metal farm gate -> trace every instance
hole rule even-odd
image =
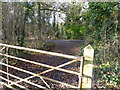
[[[27,73],[33,76],[31,76],[24,78],[19,77],[9,73],[9,72],[6,71],[6,72],[1,69],[0,68],[1,77],[0,75],[1,82],[0,80],[1,85],[6,86],[10,88],[15,89],[13,86],[16,86],[23,89],[27,89],[29,90],[29,88],[27,87],[25,87],[19,84],[19,83],[24,82],[39,88],[46,89],[52,89],[46,81],[46,80],[57,83],[64,85],[70,88],[75,88],[77,89],[86,88],[90,89],[91,87],[92,71],[93,58],[94,50],[91,46],[91,45],[86,46],[84,49],[84,55],[82,56],[76,56],[61,54],[62,53],[50,52],[41,50],[33,49],[17,46],[16,46],[5,44],[0,43],[0,47],[2,47],[1,51],[0,49],[0,54],[2,60],[2,58],[2,56],[6,57],[6,59],[7,63],[1,62],[3,61],[1,60],[0,65],[2,66],[6,66],[8,71],[9,67],[10,68],[26,73]],[[57,66],[53,66],[41,63],[40,63],[33,61],[21,58],[10,55],[7,54],[9,53],[3,53],[3,50],[8,50],[9,48],[11,49],[15,49],[28,51],[38,53],[46,54],[50,55],[55,56],[66,58],[72,59],[72,60],[65,63]],[[61,71],[63,72],[72,74],[77,75],[78,75],[79,81],[78,80],[78,85],[76,86],[56,80],[43,76],[40,74],[44,74],[55,70]],[[29,63],[42,66],[43,67],[49,68],[48,69],[38,74],[34,73],[30,71],[25,70],[8,64],[8,58],[12,58],[13,59],[18,60]],[[63,67],[70,64],[74,63],[76,62],[80,62],[80,68],[79,66],[80,70],[79,73],[74,71],[67,70],[62,68]],[[29,79],[33,78],[35,77],[39,77],[46,86],[39,85],[28,80]],[[12,81],[8,78],[10,77],[14,77],[13,78],[17,79],[17,81]],[[8,77],[7,78],[3,77],[2,74],[4,74]],[[3,80],[7,82],[8,83],[3,82]]]

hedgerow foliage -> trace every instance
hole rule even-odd
[[[97,84],[98,82],[99,84],[99,86],[102,87],[119,87],[119,82],[118,78],[119,72],[118,73],[119,67],[119,47],[119,37],[120,31],[119,33],[120,27],[120,12],[119,3],[102,3],[98,2],[96,3],[89,3],[89,9],[88,7],[87,12],[84,13],[84,21],[86,22],[86,26],[87,30],[86,31],[85,42],[84,46],[88,45],[86,44],[91,44],[95,50],[95,54],[94,63],[95,66],[94,71],[94,78]],[[83,50],[83,47],[82,48]]]

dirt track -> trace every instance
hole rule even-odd
[[[62,53],[70,55],[78,55],[79,53],[79,51],[81,43],[83,43],[83,41],[77,40],[51,40],[51,43],[52,41],[55,45],[55,46],[51,51]]]
[[[54,43],[55,45],[56,46],[49,51],[55,52],[71,55],[76,55],[76,57],[79,53],[79,49],[82,42],[83,41],[76,41],[60,40],[51,40],[50,42]],[[57,66],[67,62],[72,60],[70,59],[68,59],[54,56],[42,54],[41,54],[36,53],[32,55],[27,58],[28,59],[32,61],[36,61],[37,62],[42,63],[53,66]],[[43,74],[41,75],[49,78],[50,78],[66,83],[77,86],[78,84],[78,76],[76,75],[65,73],[64,73],[60,71],[55,70],[53,71],[52,71],[48,73]],[[47,68],[33,64],[22,62],[21,62],[17,65],[16,65],[17,67],[36,73],[40,73],[48,69],[49,68]],[[65,69],[74,71],[79,72],[79,63],[77,63],[79,62],[68,65],[62,68],[64,68]],[[13,69],[9,69],[9,71],[13,74],[22,78],[26,78],[27,77],[32,75],[30,75],[25,73],[19,72]],[[52,81],[45,80],[50,86],[52,88],[63,88],[61,89],[70,88],[68,87],[67,87],[61,84],[50,82]],[[41,78],[36,77],[28,80],[37,84],[39,84],[43,86],[47,86],[39,79]],[[20,84],[33,90],[38,88],[23,82],[21,83]]]

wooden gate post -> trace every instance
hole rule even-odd
[[[84,50],[84,56],[83,54],[84,58],[83,73],[82,84],[82,86],[81,87],[88,90],[89,89],[90,90],[91,88],[92,78],[93,64],[94,50],[91,45],[89,45],[85,47]],[[85,78],[84,79],[84,77],[85,77]]]

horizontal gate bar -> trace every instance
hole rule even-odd
[[[49,78],[42,76],[44,79],[54,82],[67,86],[71,87],[72,88],[80,88],[76,86],[75,86],[65,83],[64,83],[60,81],[59,81]]]
[[[1,73],[8,74],[8,75],[17,79],[23,80],[24,79],[17,76],[11,74],[3,71],[1,69],[0,71]],[[25,80],[23,81],[32,85],[40,88],[46,89],[48,89],[40,85],[38,85],[29,81]]]
[[[40,53],[47,54],[55,56],[64,57],[64,58],[77,59],[73,61],[69,61],[68,63],[63,64],[59,66],[56,66],[56,67],[44,64],[32,61],[27,60],[25,59],[12,56],[11,55],[3,54],[0,53],[2,56],[6,56],[7,57],[16,59],[30,63],[38,65],[49,68],[52,68],[45,71],[43,71],[43,72],[39,74],[40,75],[41,74],[43,74],[51,71],[55,69],[56,70],[57,70],[69,73],[73,74],[78,75],[81,77],[80,73],[79,73],[72,71],[60,68],[61,67],[62,67],[70,63],[78,61],[81,61],[81,58],[84,58],[81,56],[75,56],[63,54],[54,52],[50,52],[41,50],[33,49],[23,47],[10,45],[0,43],[0,46],[4,46],[5,47],[3,48],[8,47],[16,49],[24,50],[36,52]],[[23,80],[22,81],[29,79],[28,78],[32,78],[36,76],[37,75],[37,76],[37,77],[41,77],[48,80],[62,84],[66,86],[68,86],[74,88],[78,88],[80,87],[70,85],[66,83],[65,83],[52,79],[42,76],[38,76],[38,75],[38,74],[36,74],[34,76],[29,76],[31,77],[26,78]],[[28,73],[31,74],[33,75],[35,73],[32,74],[32,72]],[[6,65],[4,64],[5,66],[9,66],[6,64]],[[12,65],[12,67],[10,66],[12,69],[13,67]],[[23,72],[26,71],[25,69]],[[18,67],[17,71],[19,69]],[[16,82],[19,83],[19,81]],[[27,73],[29,72],[28,70]]]
[[[76,60],[72,60],[72,61],[67,62],[56,67],[62,67],[68,65],[72,63],[77,62]],[[50,69],[46,70],[38,74],[39,75],[44,74],[48,72],[55,70],[53,69]],[[32,76],[25,78],[25,80],[27,80],[35,77],[36,76]],[[22,80],[18,81],[15,83],[23,82],[21,81]]]
[[[27,60],[25,59],[12,56],[11,55],[3,54],[0,53],[0,55],[5,56],[11,58],[12,58],[23,61],[34,64],[39,65],[45,67],[50,68],[61,71],[68,73],[75,74],[75,75],[79,75],[81,74],[73,71],[72,71],[60,68],[48,65],[36,62]]]
[[[65,83],[52,79],[42,76],[39,75],[26,70],[21,69],[16,67],[5,64],[0,62],[1,65],[4,65],[11,68],[24,72],[30,74],[34,76],[41,77],[47,80],[48,80],[62,84],[66,86],[68,86],[72,88],[78,88],[78,87],[71,85],[70,85],[66,83]]]
[[[10,45],[0,43],[0,46],[3,46],[17,49],[31,51],[40,53],[47,54],[51,55],[56,56],[67,58],[74,59],[80,59],[82,57],[78,56],[75,56],[63,54],[54,52],[51,52],[40,50],[27,48],[18,46]]]
[[[59,68],[60,68],[73,63],[78,62],[75,60],[73,60],[62,64],[58,66],[55,66]],[[40,73],[39,74],[39,75],[44,74],[48,72],[55,70],[53,69],[49,69]]]

